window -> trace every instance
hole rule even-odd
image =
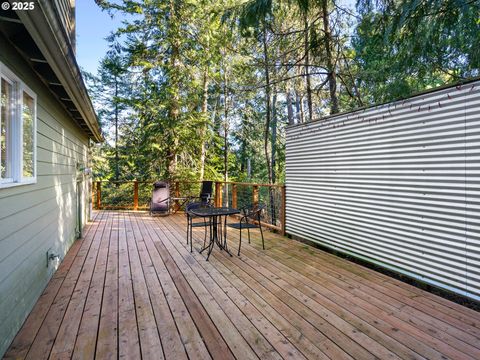
[[[5,66],[0,61],[0,188],[22,184],[33,183],[36,181],[36,95],[16,76]]]

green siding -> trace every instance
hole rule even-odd
[[[0,358],[6,350],[41,294],[55,270],[54,266],[46,267],[46,251],[52,248],[62,259],[76,238],[76,199],[77,163],[87,164],[88,146],[88,138],[80,128],[69,116],[31,69],[0,34],[0,60],[8,67],[37,94],[37,183],[0,189]],[[83,204],[88,204],[87,180],[83,179]],[[82,217],[85,222],[88,209],[86,209]]]

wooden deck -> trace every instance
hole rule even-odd
[[[231,257],[215,248],[209,262],[196,250],[191,254],[186,245],[185,218],[181,215],[152,218],[145,213],[102,211],[95,214],[95,221],[87,228],[84,239],[76,242],[67,255],[6,354],[5,358],[50,359],[205,359],[209,358],[220,359],[374,359],[480,359],[480,313],[476,312],[373,271],[313,248],[268,232],[266,236],[266,250],[262,251],[257,230],[253,232],[252,245],[242,244],[242,255]],[[238,246],[238,230],[228,229],[231,248]],[[203,245],[203,229],[196,229],[194,250]]]

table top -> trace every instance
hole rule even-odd
[[[238,209],[226,207],[204,207],[202,208],[198,208],[190,210],[191,213],[197,216],[201,217],[222,216],[238,214],[241,212]]]

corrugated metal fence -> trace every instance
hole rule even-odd
[[[404,100],[287,128],[286,179],[286,228],[289,233],[365,259],[452,291],[480,300],[480,80],[427,93]]]

